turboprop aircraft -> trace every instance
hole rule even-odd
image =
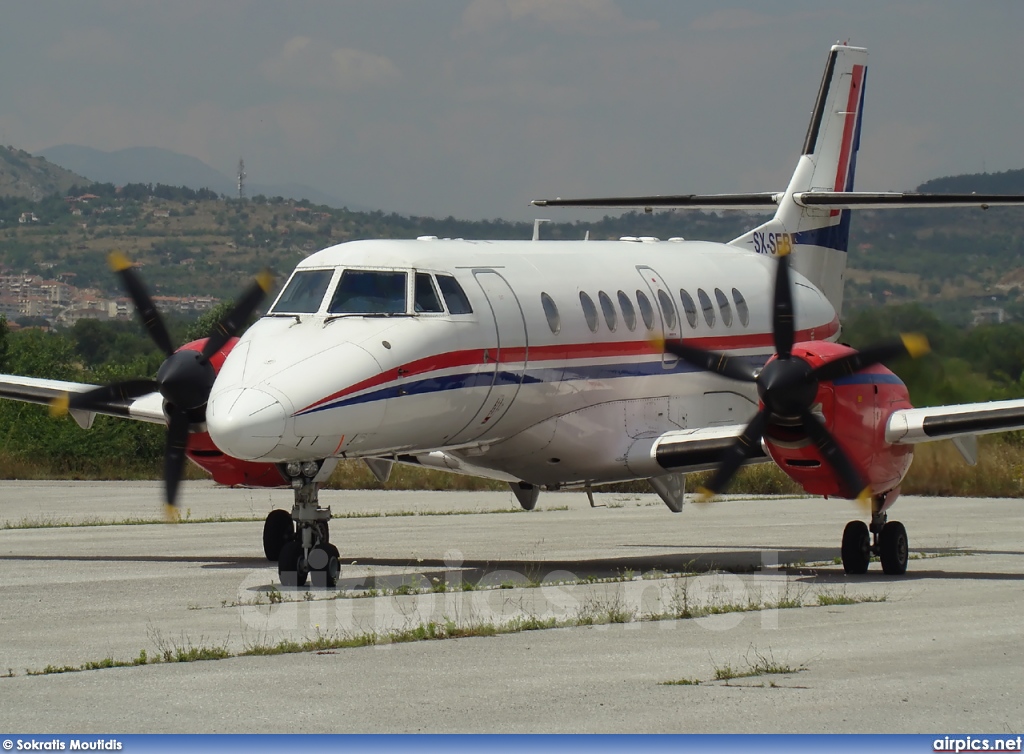
[[[299,263],[264,316],[238,338],[240,326],[259,305],[271,282],[262,275],[206,339],[175,347],[132,263],[118,253],[110,257],[151,337],[168,356],[155,378],[102,386],[0,375],[0,397],[55,405],[88,429],[97,413],[167,424],[166,503],[174,506],[185,457],[226,485],[289,486],[295,491],[293,509],[271,511],[264,525],[263,546],[285,585],[336,585],[340,554],[329,534],[330,509],[319,506],[317,490],[340,459],[362,459],[383,482],[397,461],[506,481],[524,509],[533,509],[541,491],[646,478],[672,512],[682,511],[686,473],[717,468],[707,488],[719,493],[742,463],[772,461],[811,494],[870,500],[870,523],[851,521],[842,535],[842,561],[847,574],[866,573],[871,555],[878,554],[885,574],[905,573],[909,541],[902,523],[887,520],[917,443],[952,437],[968,461],[975,457],[977,434],[1024,428],[1024,400],[914,409],[904,384],[880,362],[901,354],[918,355],[928,347],[917,335],[857,352],[837,342],[852,208],[1023,205],[1024,196],[935,195],[854,192],[853,183],[864,99],[866,50],[839,44],[832,46],[798,165],[784,192],[540,201],[540,205],[776,208],[772,219],[727,244],[629,237],[614,241],[477,241],[457,239],[365,240],[330,246]]]

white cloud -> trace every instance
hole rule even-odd
[[[394,83],[402,77],[395,63],[385,56],[349,47],[336,48],[305,36],[294,36],[288,40],[278,54],[263,63],[262,70],[269,80],[274,83],[311,89],[350,91],[372,86],[386,86]]]

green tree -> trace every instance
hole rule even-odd
[[[201,315],[190,325],[186,331],[185,337],[186,343],[208,337],[211,331],[217,322],[230,311],[234,304],[232,301],[225,301],[217,305],[205,313]]]
[[[8,367],[11,373],[27,376],[63,380],[74,380],[81,375],[76,365],[76,357],[73,342],[63,334],[30,328],[11,333],[8,337],[9,346]]]

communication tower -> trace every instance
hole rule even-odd
[[[237,183],[238,197],[240,200],[245,198],[245,179],[247,176],[245,171],[244,160],[240,158],[238,163],[237,174]]]

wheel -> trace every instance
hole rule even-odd
[[[302,548],[299,542],[293,539],[289,541],[281,548],[278,561],[279,576],[282,586],[289,587],[299,587],[306,584],[308,573]]]
[[[270,512],[265,521],[263,533],[263,544],[266,557],[269,561],[273,562],[278,560],[281,550],[286,543],[294,538],[294,526],[290,512],[281,509],[277,509]]]
[[[867,572],[870,560],[871,548],[870,535],[868,527],[863,521],[850,521],[844,529],[841,550],[841,557],[845,573],[853,575],[861,575]]]
[[[317,587],[328,588],[336,588],[340,570],[340,554],[336,546],[327,543],[322,549],[318,548],[309,554],[312,561],[314,552],[322,553],[319,559],[324,563],[322,567],[311,572],[312,584]]]
[[[908,539],[905,527],[899,522],[894,521],[884,524],[879,537],[879,553],[883,571],[886,575],[901,575],[906,573],[909,555]]]

